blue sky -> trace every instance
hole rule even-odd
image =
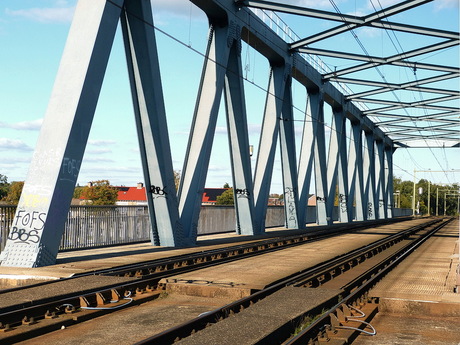
[[[42,120],[45,113],[65,43],[76,1],[70,0],[1,0],[0,5],[0,40],[2,48],[0,55],[0,174],[8,176],[10,182],[25,179]],[[177,40],[172,39],[161,32],[156,32],[174,168],[181,171],[185,154],[207,39],[207,19],[201,11],[186,0],[152,0],[155,24],[160,29]],[[122,40],[118,32],[115,40],[78,181],[81,186],[90,180],[109,179],[113,185],[133,185],[143,180]],[[242,56],[246,79],[245,88],[249,100],[247,105],[251,144],[257,149],[265,97],[263,90],[268,82],[268,63],[253,50],[243,46]],[[441,170],[460,169],[460,149],[398,149],[394,155],[394,175],[411,181],[413,170]],[[444,30],[459,31],[459,15],[458,0],[437,0],[432,3],[391,18],[391,21],[430,26],[430,22],[442,23]],[[231,184],[225,117],[221,110],[206,186],[220,187],[227,182]],[[373,29],[356,30],[371,55],[388,56],[395,54],[385,34]],[[311,19],[292,21],[292,28],[300,37],[311,34],[337,24]],[[372,11],[369,1],[357,0],[353,1],[339,0],[335,2],[343,13],[367,14]],[[422,57],[423,62],[453,65],[459,57],[457,48],[436,56]],[[437,182],[451,183],[460,181],[460,173],[427,173],[418,172],[417,176]],[[302,119],[305,106],[305,90],[300,85],[294,84],[295,119]],[[404,82],[415,77],[409,73],[393,73],[390,67],[383,67],[383,73],[393,82]],[[330,1],[299,0],[290,2],[333,11]],[[281,194],[282,188],[279,159],[277,159],[273,179],[272,192]],[[339,35],[324,48],[356,44],[349,35]],[[399,40],[405,51],[417,46],[413,39],[400,33]],[[379,0],[384,8],[395,1]],[[325,59],[330,68],[343,67]],[[296,124],[299,141],[302,122]],[[458,89],[458,78],[451,87]],[[424,78],[421,70],[416,77]],[[201,55],[185,46],[189,45]],[[370,69],[365,73],[376,73]],[[326,122],[331,121],[326,114]]]

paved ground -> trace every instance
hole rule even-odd
[[[353,345],[449,345],[460,345],[460,320],[456,317],[446,317],[442,318],[424,317],[408,317],[404,315],[396,315],[379,313],[373,320],[371,324],[376,328],[377,332],[376,336],[359,336]]]

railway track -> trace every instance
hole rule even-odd
[[[448,221],[435,221],[413,227],[407,230],[353,251],[323,264],[280,281],[259,292],[201,316],[195,319],[138,342],[135,345],[154,344],[191,344],[214,343],[213,341],[226,338],[225,334],[218,329],[211,330],[214,326],[227,319],[267,298],[281,290],[291,287],[322,287],[345,272],[352,271],[354,267],[358,268],[360,263],[372,260],[382,253],[384,258],[379,258],[367,268],[356,270],[352,278],[348,278],[345,284],[340,286],[340,293],[313,307],[277,326],[267,330],[254,344],[317,344],[322,341],[331,344],[348,344],[361,332],[366,332],[371,335],[374,331],[368,322],[377,311],[377,301],[368,300],[367,293],[373,285],[390,270],[437,231],[447,224]],[[199,331],[209,329],[210,331],[201,338]],[[233,343],[248,343],[242,340],[233,339]],[[402,244],[393,250],[387,249],[395,247],[397,243]],[[365,329],[370,327],[371,331]]]
[[[224,250],[213,250],[187,256],[178,256],[168,260],[158,260],[96,272],[92,272],[93,276],[81,276],[73,278],[74,281],[91,278],[96,274],[101,277],[114,277],[123,281],[109,284],[102,287],[81,289],[76,292],[68,293],[10,305],[0,309],[0,343],[5,344],[12,343],[42,334],[105,314],[154,299],[161,295],[161,288],[158,284],[161,279],[182,272],[227,262],[232,260],[259,254],[321,239],[332,234],[325,231],[319,231],[314,234],[293,236],[255,242],[248,244],[229,247]],[[417,227],[409,229],[399,236],[390,236],[387,240],[362,250],[361,256],[354,256],[350,253],[341,258],[341,263],[336,263],[334,268],[332,263],[320,265],[307,272],[303,272],[301,276],[290,277],[292,284],[285,281],[276,282],[266,290],[258,292],[246,300],[239,301],[211,313],[201,316],[189,324],[158,335],[141,343],[171,343],[179,338],[184,338],[189,334],[203,328],[219,319],[225,319],[226,315],[234,314],[287,285],[304,286],[313,287],[323,285],[332,278],[340,275],[384,250],[421,229]],[[30,288],[4,290],[1,295],[23,292]],[[33,288],[40,288],[58,283],[39,284]],[[340,233],[345,229],[338,226],[333,232]],[[431,221],[431,226],[437,221]]]

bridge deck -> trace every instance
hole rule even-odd
[[[151,246],[150,243],[143,243],[63,252],[59,253],[55,265],[35,268],[9,267],[0,267],[0,285],[26,285],[38,281],[59,279],[87,273],[103,269],[109,269],[124,265],[133,264],[145,261],[161,259],[208,250],[257,241],[266,238],[271,238],[286,234],[286,228],[267,228],[265,235],[253,236],[244,236],[231,233],[208,235],[198,237],[197,246],[185,248],[178,248]],[[302,250],[297,250],[302,257],[309,258],[313,264],[328,259],[328,255],[334,256],[356,248],[350,244],[364,245],[381,237],[377,236],[361,236],[357,234],[346,234],[351,247],[343,247],[340,241],[340,253],[333,247],[337,246],[337,237],[328,240],[326,252],[330,254],[325,256],[318,254],[318,248],[326,245],[322,242],[321,246],[312,242],[310,249]],[[241,278],[237,279],[240,283],[251,284],[254,288],[258,288],[269,283],[270,279],[266,281],[257,281],[258,274],[247,274],[248,282],[241,282]],[[295,270],[299,264],[303,267],[307,267],[310,261],[300,260],[299,256],[277,267],[277,270],[285,269],[292,264]],[[399,229],[403,227],[409,227],[408,222],[403,222],[391,225],[380,226],[378,231],[390,231]],[[259,263],[258,267],[270,267],[277,262],[282,263],[285,259],[275,253],[269,260],[269,264]],[[298,230],[288,230],[290,234],[305,233]],[[424,221],[419,219],[410,222],[418,223]],[[311,226],[312,231],[322,227]],[[364,232],[370,234],[374,231],[369,229]],[[361,237],[360,242],[355,241]],[[280,277],[284,274],[280,272]]]
[[[371,295],[380,298],[380,310],[388,312],[399,312],[403,309],[404,313],[431,315],[460,316],[460,295],[454,292],[457,277],[456,270],[459,263],[459,222],[457,220],[448,224],[403,262],[399,265],[380,283],[371,291]],[[452,310],[444,302],[456,302]]]
[[[207,268],[197,273],[180,274],[169,279],[176,279],[176,283],[167,283],[166,287],[170,293],[168,298],[185,300],[184,307],[189,313],[196,315],[224,304],[247,293],[252,289],[263,287],[292,272],[312,266],[322,261],[366,244],[384,236],[423,221],[417,218],[411,221],[377,227],[353,233],[347,233],[328,239],[296,246],[288,250],[278,251],[265,255]],[[8,274],[27,277],[61,277],[137,262],[156,259],[181,254],[200,251],[248,241],[249,238],[236,236],[230,234],[201,237],[197,247],[181,249],[158,248],[143,244],[60,253],[56,266],[32,269],[18,269],[0,268],[0,272],[4,277]],[[424,285],[435,273],[449,278],[449,285],[452,281],[452,272],[459,260],[455,254],[458,249],[458,221],[447,227],[432,240],[434,244],[427,243],[431,250],[419,248],[412,256],[413,266],[421,262],[424,268],[416,268],[418,279],[407,283],[416,300],[420,299],[416,289],[421,289]],[[444,288],[442,297],[435,297],[451,304],[460,303],[459,295],[451,293]],[[433,271],[427,269],[426,259],[420,254],[424,252],[431,255],[429,261],[438,263],[432,265]],[[408,271],[404,264],[397,268],[401,273],[395,273],[399,280],[405,279],[400,271]],[[378,334],[384,333],[386,319],[382,319],[383,324],[372,324],[378,327]],[[158,332],[173,326],[158,322]],[[47,290],[39,286],[37,292],[42,299]],[[11,303],[17,303],[21,298],[16,290]],[[274,229],[265,236],[278,236],[280,229]],[[82,279],[92,278],[91,284],[97,284],[98,276],[91,275]],[[82,336],[81,327],[75,326],[77,339]],[[168,319],[169,311],[162,309],[162,319]],[[2,294],[2,307],[8,306],[8,302]],[[101,277],[105,279],[135,279],[133,278]],[[160,300],[156,303],[169,304],[168,299]],[[394,285],[393,273],[387,277]],[[112,326],[115,321],[108,318],[106,322]],[[314,294],[308,299],[312,304],[315,299]],[[399,289],[395,284],[395,288],[382,288],[395,291]],[[427,277],[422,277],[422,271],[428,271]],[[443,289],[432,289],[434,295]],[[23,296],[29,300],[33,300],[33,295]],[[411,292],[399,291],[399,299],[403,294]],[[147,315],[154,314],[149,306]],[[132,334],[143,334],[140,329]],[[203,302],[207,305],[209,309],[204,309]],[[374,296],[380,287],[376,286]],[[436,318],[432,318],[431,323],[436,322]],[[383,304],[385,298],[380,295]],[[252,236],[251,241],[257,239]]]
[[[404,345],[415,344],[438,345],[457,345],[460,341],[460,323],[458,319],[460,315],[460,294],[454,293],[453,288],[456,283],[456,269],[459,263],[459,223],[457,219],[445,227],[391,272],[370,292],[370,296],[379,297],[379,313],[372,322],[373,326],[377,328],[377,335],[373,337],[360,336],[356,342],[356,345],[380,344],[384,345],[397,344]]]

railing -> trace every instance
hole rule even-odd
[[[0,206],[0,252],[2,251],[6,243],[7,238],[11,224],[12,224],[16,209],[16,206]]]
[[[146,206],[71,206],[65,226],[65,230],[61,241],[60,250],[77,249],[102,246],[133,243],[145,241],[149,241],[150,237],[149,233],[150,225],[148,210]]]
[[[150,240],[149,230],[150,228],[150,222],[148,212],[146,206],[71,206],[68,215],[63,236],[59,250],[79,249],[120,244],[134,243]],[[0,252],[4,248],[10,228],[13,222],[16,206],[0,206]]]
[[[59,250],[70,250],[150,241],[150,223],[147,206],[71,206]],[[202,206],[198,226],[198,235],[218,233],[235,231],[236,224],[234,206]],[[0,206],[0,253],[6,244],[7,237],[15,215],[16,206]],[[284,206],[269,206],[267,212],[265,226],[269,227],[284,226]],[[307,223],[314,223],[316,219],[314,206],[308,206],[307,213]],[[412,209],[394,209],[394,217],[412,215]],[[337,221],[337,211],[335,209],[333,219]]]
[[[150,221],[147,206],[71,206],[69,212],[59,250],[67,250],[88,248],[150,241]],[[235,212],[233,206],[202,206],[198,226],[198,235],[235,231]],[[3,250],[15,215],[16,206],[0,206],[0,252]],[[266,227],[280,226],[284,224],[284,207],[268,207],[266,222]]]

